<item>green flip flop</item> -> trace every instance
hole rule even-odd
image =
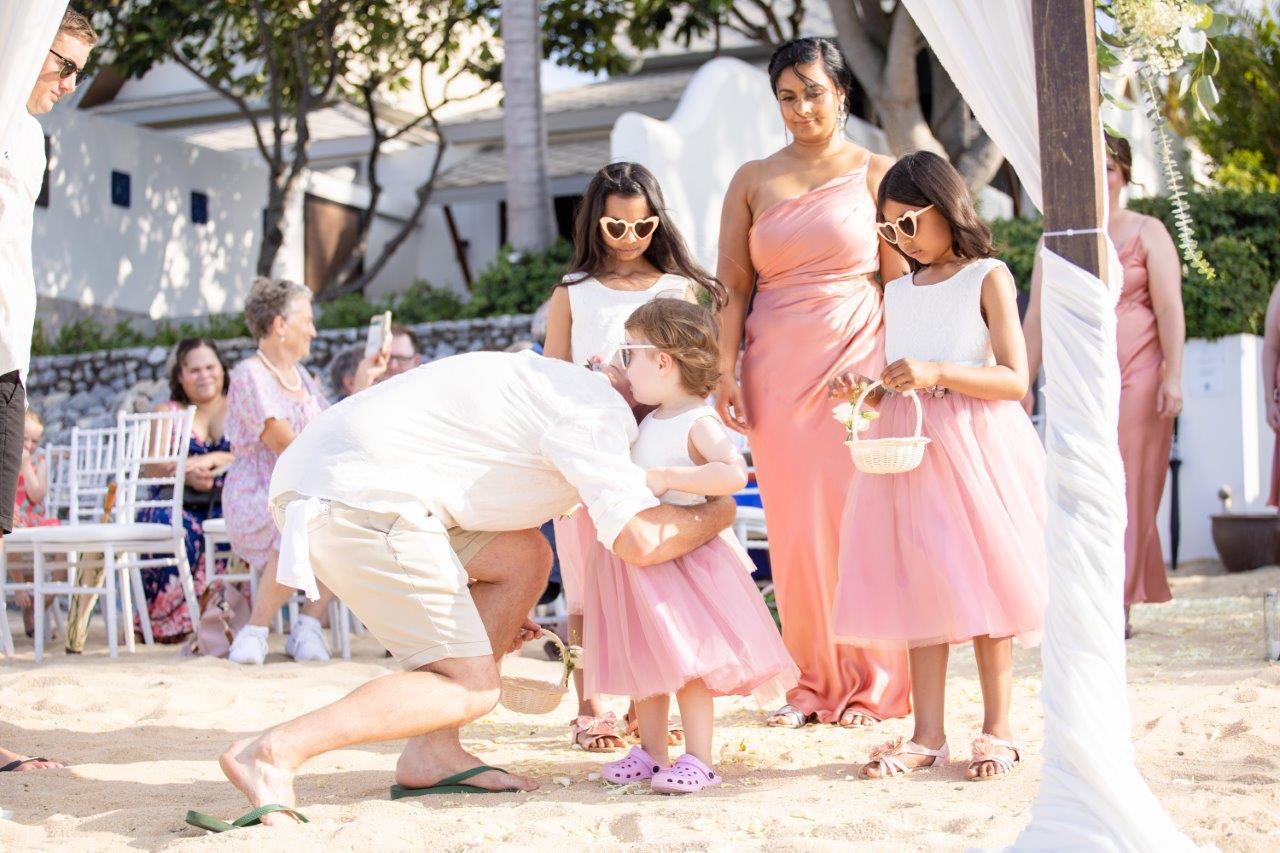
[[[503,769],[486,765],[480,765],[450,776],[431,786],[420,788],[407,788],[398,784],[391,787],[390,796],[391,800],[435,794],[493,794],[519,792],[519,788],[500,789],[496,790],[469,784],[464,784],[466,780],[488,771],[507,772]]]
[[[260,825],[262,817],[274,813],[285,813],[291,815],[301,823],[310,823],[304,814],[294,809],[278,804],[268,804],[254,809],[232,822],[228,822],[194,810],[188,812],[186,818],[186,824],[211,832],[220,833],[236,829]]]

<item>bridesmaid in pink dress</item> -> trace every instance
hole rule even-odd
[[[910,710],[906,652],[837,645],[830,634],[830,616],[837,579],[841,519],[853,469],[828,397],[828,383],[846,371],[877,377],[884,367],[881,293],[876,281],[895,278],[907,270],[904,261],[876,238],[874,192],[892,162],[849,142],[843,131],[851,74],[833,41],[806,37],[779,47],[769,67],[782,118],[795,141],[767,158],[745,164],[733,178],[723,207],[718,275],[731,294],[721,323],[722,379],[715,398],[724,422],[748,435],[768,524],[772,570],[784,641],[801,672],[800,683],[768,722],[796,728],[811,720],[853,726],[906,715]],[[745,325],[746,338],[741,388],[733,378]]]
[[[1182,410],[1181,373],[1185,336],[1180,264],[1175,244],[1161,221],[1123,208],[1121,194],[1130,181],[1132,159],[1128,141],[1108,135],[1107,177],[1110,200],[1108,231],[1123,266],[1124,284],[1117,307],[1117,345],[1121,374],[1119,445],[1125,472],[1128,519],[1125,540],[1126,564],[1125,598],[1126,638],[1130,633],[1127,614],[1132,603],[1163,603],[1172,599],[1156,519],[1167,477],[1174,420]],[[1041,362],[1038,269],[1025,325],[1031,375],[1036,376]]]

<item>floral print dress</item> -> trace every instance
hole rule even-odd
[[[269,511],[268,496],[271,477],[278,455],[261,442],[261,435],[268,420],[274,418],[286,421],[297,435],[317,415],[329,405],[315,378],[300,368],[305,397],[301,400],[293,399],[257,356],[244,360],[232,370],[228,398],[226,432],[236,459],[227,474],[223,497],[223,509],[232,550],[260,573],[280,546],[280,534]]]
[[[154,638],[159,642],[177,642],[193,629],[176,567],[141,569],[144,590]],[[209,493],[189,492],[194,500],[184,501],[183,522],[186,554],[193,578],[197,598],[204,592],[207,585],[204,555],[203,522],[210,518],[222,517],[221,502],[215,498],[203,506],[200,498]],[[187,457],[192,457],[213,452],[228,452],[232,448],[226,435],[211,443],[192,434]],[[166,507],[148,507],[138,512],[138,522],[171,524],[171,510]],[[213,490],[215,495],[223,488],[225,475],[215,478]],[[159,488],[152,487],[148,500],[159,498]]]

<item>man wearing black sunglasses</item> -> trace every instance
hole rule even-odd
[[[0,127],[0,549],[4,534],[12,531],[15,490],[22,454],[25,408],[24,377],[29,364],[36,303],[32,250],[34,208],[43,180],[46,165],[43,128],[34,116],[48,113],[61,98],[73,91],[97,38],[87,18],[68,8],[49,51],[43,57],[25,110],[19,109],[6,128]]]

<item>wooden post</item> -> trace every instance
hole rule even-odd
[[[1045,232],[1105,228],[1103,174],[1104,153],[1100,135],[1098,75],[1096,61],[1094,0],[1035,0],[1032,5]],[[1102,233],[1087,233],[1083,235],[1046,237],[1046,247],[1070,262],[1104,279],[1105,245]]]

